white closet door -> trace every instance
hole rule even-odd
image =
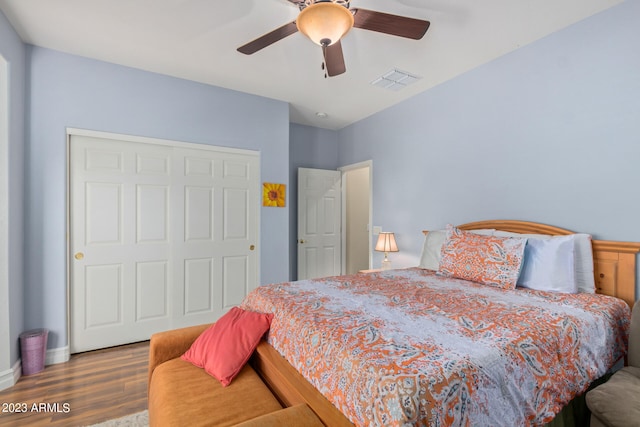
[[[172,328],[214,321],[229,307],[239,303],[243,296],[258,283],[258,251],[250,249],[258,239],[259,156],[255,154],[236,153],[225,150],[185,148],[185,144],[157,144],[125,141],[73,134],[70,141],[70,292],[71,352],[77,352],[149,339],[151,333]]]
[[[173,226],[178,235],[173,245],[175,284],[174,326],[185,326],[211,321],[211,311],[219,314],[240,303],[246,294],[257,286],[259,259],[257,255],[259,195],[259,157],[234,154],[224,154],[188,149],[176,150],[179,172],[174,186],[175,196],[183,203],[176,203],[171,207],[175,209]]]

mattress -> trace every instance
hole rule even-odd
[[[596,294],[561,294],[524,289],[504,290],[467,281],[442,277],[429,270],[410,268],[376,273],[341,276],[261,286],[249,294],[242,303],[242,308],[274,314],[267,341],[356,426],[401,426],[420,425],[443,426],[518,426],[545,425],[570,401],[586,390],[590,383],[604,374],[625,354],[631,310],[623,300]]]

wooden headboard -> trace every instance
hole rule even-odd
[[[598,240],[592,240],[594,263],[594,273],[597,293],[613,296],[625,300],[632,308],[636,298],[635,292],[636,282],[636,256],[640,249],[640,243],[634,242],[625,242]],[[494,229],[518,233],[527,234],[566,235],[575,233],[575,232],[561,228],[533,222],[513,220],[486,220],[459,225],[458,228],[465,230],[488,229]]]

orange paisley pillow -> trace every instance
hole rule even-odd
[[[441,260],[438,273],[443,275],[476,282],[504,289],[514,289],[518,280],[523,260],[527,238],[508,238],[480,235],[461,230],[451,225],[447,225],[447,235],[441,250]]]

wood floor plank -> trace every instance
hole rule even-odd
[[[0,391],[0,425],[21,427],[28,426],[63,426],[68,427],[89,425],[135,413],[147,409],[147,378],[149,341],[140,343],[72,355],[69,362],[48,366],[40,373],[21,377],[16,385],[6,390]],[[23,413],[15,412],[16,407],[27,410]]]

